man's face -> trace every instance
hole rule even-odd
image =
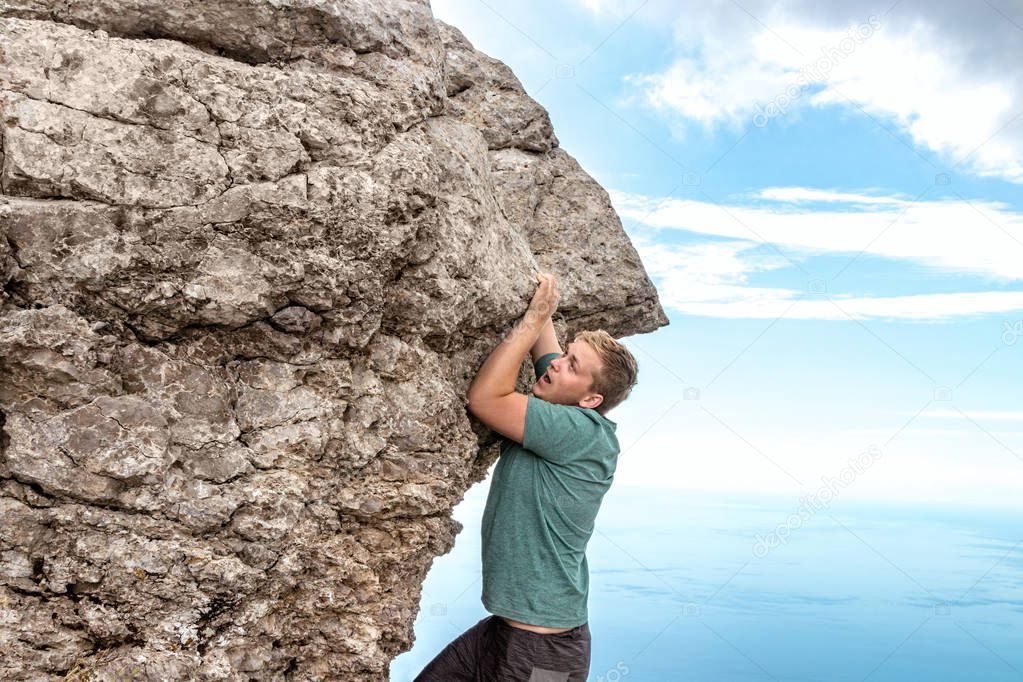
[[[592,382],[593,374],[600,365],[600,361],[596,353],[587,343],[580,341],[570,343],[566,352],[551,362],[546,373],[534,383],[532,391],[535,396],[556,404],[574,405],[594,409],[602,402],[603,397],[588,390]]]

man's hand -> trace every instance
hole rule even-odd
[[[556,278],[552,273],[539,272],[537,275],[538,287],[528,307],[526,315],[541,320],[551,317],[556,310],[560,296]]]

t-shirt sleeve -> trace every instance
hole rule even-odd
[[[527,406],[522,446],[544,459],[563,464],[584,456],[600,443],[602,435],[600,426],[579,408],[573,406],[551,403],[532,395],[527,395]]]
[[[549,367],[550,363],[555,359],[560,356],[560,353],[553,352],[541,356],[535,361],[533,366],[535,374],[535,379],[537,379],[545,373]],[[502,435],[500,441],[500,453],[503,454],[507,447],[516,442]]]
[[[552,352],[544,355],[537,359],[534,365],[535,378],[538,378],[545,374],[551,362],[561,355],[555,352]]]

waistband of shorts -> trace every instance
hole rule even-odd
[[[580,625],[563,632],[555,633],[540,633],[513,626],[508,623],[501,617],[493,614],[492,617],[498,626],[513,632],[545,638],[577,638],[589,635],[588,623],[584,623]]]

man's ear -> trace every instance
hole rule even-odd
[[[603,401],[603,396],[599,394],[591,394],[579,401],[579,406],[591,409],[596,409]]]

